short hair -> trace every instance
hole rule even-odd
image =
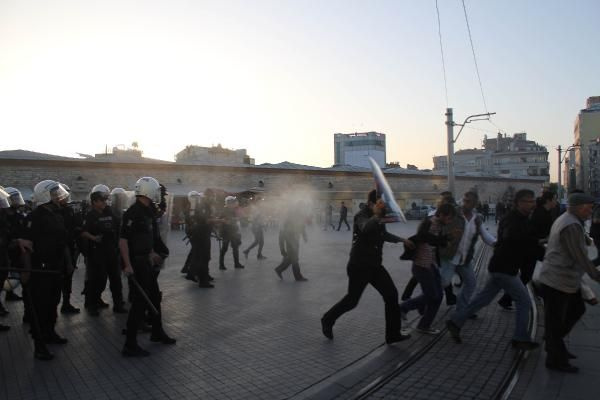
[[[517,191],[514,198],[514,203],[515,207],[518,203],[518,202],[522,200],[526,197],[534,197],[535,199],[535,194],[532,190],[526,189],[522,189],[518,191]]]
[[[377,201],[377,191],[374,189],[368,193],[367,199],[367,203],[368,202],[375,204]]]
[[[479,197],[477,193],[478,192],[473,191],[466,191],[463,196],[468,197],[476,201],[476,203],[479,199]]]
[[[537,204],[540,205],[544,205],[546,202],[554,200],[557,195],[555,192],[551,191],[544,191],[541,196],[537,199]]]
[[[109,196],[104,193],[98,192],[93,192],[92,194],[91,192],[90,198],[91,202],[107,199],[108,197]]]
[[[440,216],[454,216],[456,215],[456,211],[455,206],[449,203],[443,203],[436,209],[435,216],[439,217]]]

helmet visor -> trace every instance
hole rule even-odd
[[[15,207],[18,206],[24,206],[25,204],[24,200],[20,192],[16,192],[16,193],[11,194],[9,199],[10,203],[10,205]]]
[[[51,189],[50,190],[50,195],[52,200],[63,201],[68,200],[70,196],[68,192],[63,186],[59,184],[55,187]]]

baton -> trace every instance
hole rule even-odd
[[[140,294],[147,304],[152,313],[156,315],[160,315],[158,311],[141,286],[137,280],[134,275],[130,275],[129,278],[130,280],[134,285],[138,291],[139,295]]]

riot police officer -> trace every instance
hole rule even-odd
[[[96,185],[90,194],[91,210],[86,214],[83,226],[82,238],[87,239],[87,256],[88,284],[85,303],[87,304],[89,314],[93,316],[99,315],[99,307],[102,293],[105,289],[107,277],[109,278],[111,292],[113,299],[113,312],[118,313],[127,313],[123,301],[121,276],[118,263],[118,222],[113,215],[111,207],[107,205],[110,193],[109,189],[104,185]]]
[[[7,215],[5,211],[10,207],[8,193],[0,186],[0,268],[8,268],[8,254],[9,234],[10,232]],[[8,275],[7,271],[0,270],[0,285],[3,285]],[[4,316],[9,313],[3,306],[0,301],[0,315]],[[0,331],[5,331],[11,328],[10,327],[2,324],[0,324]]]
[[[214,220],[211,216],[211,208],[209,202],[204,200],[204,195],[196,191],[191,191],[188,195],[188,200],[190,204],[190,211],[186,223],[186,232],[192,246],[190,257],[190,265],[186,279],[197,281],[200,288],[212,288],[215,286],[210,282],[209,267],[209,263],[211,256],[211,236]]]
[[[32,320],[31,332],[34,341],[35,357],[42,360],[48,360],[53,358],[53,354],[48,351],[46,344],[66,344],[68,340],[58,335],[55,330],[57,314],[57,308],[60,301],[63,278],[67,265],[66,260],[68,248],[68,233],[62,209],[66,206],[69,194],[60,183],[52,180],[45,180],[34,186],[34,200],[37,206],[29,216],[27,238],[33,242],[32,267],[45,273],[32,273],[28,283],[31,292]]]
[[[59,210],[62,214],[67,231],[67,251],[64,259],[65,265],[62,288],[62,300],[61,313],[66,314],[76,314],[80,312],[80,309],[72,305],[70,301],[72,290],[72,284],[73,274],[76,267],[78,252],[76,244],[76,239],[81,233],[82,219],[80,213],[75,212],[71,205],[70,188],[63,183],[59,183],[68,194],[68,196]]]
[[[220,251],[219,266],[219,270],[226,270],[224,258],[230,244],[231,244],[235,268],[245,268],[239,261],[239,247],[242,243],[241,238],[241,234],[237,217],[236,212],[238,206],[238,202],[236,196],[227,196],[225,199],[225,207],[223,208],[222,215],[223,221],[222,221],[220,234],[222,239],[222,246]]]
[[[5,190],[9,197],[10,208],[5,209],[7,219],[9,228],[9,236],[12,238],[23,238],[25,234],[26,222],[25,203],[20,191],[18,189],[11,187],[6,187]],[[10,246],[8,250],[8,255],[11,267],[16,268],[22,268],[21,249],[17,246]],[[12,290],[8,290],[5,297],[6,301],[19,301],[23,300],[21,296],[19,296]]]
[[[138,180],[135,185],[136,202],[123,214],[122,225],[119,244],[125,273],[134,284],[135,288],[132,293],[132,303],[127,322],[126,341],[122,351],[122,355],[136,357],[150,355],[137,344],[137,331],[144,317],[145,310],[148,306],[146,299],[151,302],[157,313],[152,315],[152,328],[151,341],[166,344],[174,344],[176,340],[168,336],[163,329],[160,310],[161,294],[158,283],[156,269],[160,267],[165,259],[159,255],[165,251],[157,247],[163,243],[158,229],[156,208],[161,199],[161,187],[157,180],[151,177],[143,177]]]

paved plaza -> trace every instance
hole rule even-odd
[[[273,270],[280,260],[276,227],[267,231],[264,253],[269,259],[257,261],[255,248],[247,260],[242,259],[246,269],[234,269],[231,254],[226,255],[226,272],[217,269],[218,244],[214,241],[211,273],[215,278],[215,289],[200,289],[179,273],[188,250],[181,231],[171,231],[168,240],[172,254],[159,279],[163,293],[163,319],[167,333],[178,340],[174,347],[151,343],[146,335],[140,335],[140,345],[152,353],[150,357],[136,359],[124,358],[119,354],[125,340],[121,333],[127,316],[114,314],[108,308],[97,318],[86,315],[59,316],[57,331],[69,339],[68,345],[50,347],[57,357],[51,362],[34,361],[31,340],[22,321],[22,303],[7,302],[10,315],[1,321],[12,326],[11,331],[0,335],[0,399],[296,399],[396,398],[409,399],[501,399],[508,387],[512,389],[511,399],[537,399],[543,388],[546,398],[576,399],[568,389],[573,378],[547,372],[543,367],[543,355],[539,350],[525,356],[509,347],[515,314],[500,311],[495,303],[481,312],[478,319],[467,323],[463,331],[463,344],[456,345],[445,331],[436,337],[413,332],[410,340],[389,346],[384,344],[384,309],[382,300],[374,288],[368,287],[358,307],[338,320],[334,328],[335,339],[331,342],[321,334],[320,315],[345,294],[347,282],[345,267],[350,246],[351,231],[323,231],[321,227],[308,227],[308,242],[300,245],[300,265],[308,282],[295,282],[289,269],[281,282]],[[410,275],[410,262],[398,260],[402,245],[385,244],[384,263],[401,292]],[[591,341],[600,326],[598,313],[595,309],[585,317],[582,325],[587,331],[579,334]],[[81,263],[75,275],[74,304],[83,308],[81,292],[84,270]],[[416,221],[405,224],[389,224],[389,230],[406,238],[416,231]],[[582,361],[597,362],[600,348],[589,345],[581,349]],[[484,279],[489,250],[483,249],[478,255],[481,266],[479,280]],[[576,377],[591,383],[600,372],[598,366]],[[435,324],[440,329],[450,310],[443,304]],[[253,240],[248,228],[244,233],[244,248]],[[414,313],[405,326],[409,332],[416,324]],[[540,335],[539,319],[533,329]],[[104,300],[110,302],[109,290],[104,293]]]

